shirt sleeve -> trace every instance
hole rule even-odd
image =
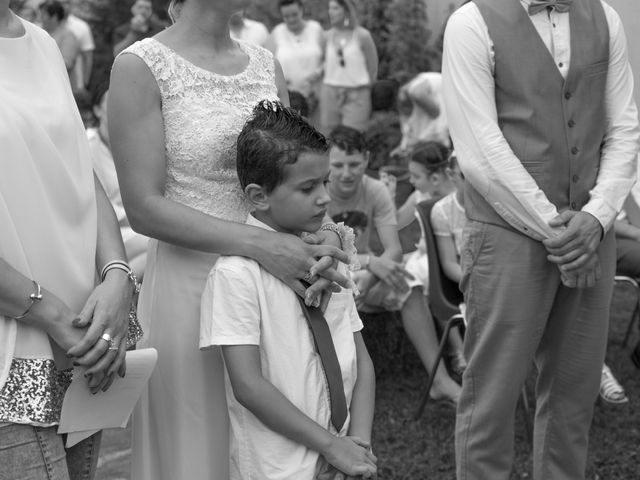
[[[95,45],[92,33],[90,28],[88,24],[82,23],[80,28],[78,30],[80,34],[78,37],[80,43],[80,47],[82,52],[86,52],[95,50]]]
[[[603,1],[603,5],[609,28],[609,62],[605,93],[606,123],[607,127],[603,144],[599,171],[596,184],[590,192],[590,201],[581,209],[596,216],[606,232],[613,226],[617,212],[621,209],[626,198],[636,180],[636,165],[638,148],[640,148],[640,130],[638,124],[638,111],[633,97],[634,91],[634,83],[631,67],[628,60],[627,47],[624,30],[617,12]]]
[[[374,179],[368,179],[373,205],[373,222],[376,228],[391,226],[397,226],[397,221],[395,207],[387,188],[380,182]]]
[[[505,221],[524,234],[539,240],[555,236],[556,232],[547,223],[558,214],[557,210],[514,154],[498,126],[492,61],[488,31],[479,11],[472,2],[458,9],[450,18],[445,29],[443,61],[443,93],[449,125],[461,169],[470,183],[488,202]]]
[[[448,237],[452,237],[452,231],[450,227],[449,221],[445,212],[444,206],[443,199],[436,203],[433,207],[431,211],[431,216],[430,220],[433,231],[436,236]]]
[[[260,345],[260,313],[258,289],[259,273],[257,265],[251,265],[243,259],[238,262],[227,261],[220,265],[216,264],[209,275],[201,300],[200,335],[199,348],[204,349],[217,345]]]

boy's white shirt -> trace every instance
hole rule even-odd
[[[314,347],[314,340],[293,290],[263,269],[254,260],[236,256],[223,256],[215,264],[208,277],[201,304],[200,349],[223,345],[259,345],[262,375],[277,388],[299,409],[323,427],[336,433],[330,421],[330,405],[325,376],[320,359]],[[314,479],[322,465],[319,454],[269,429],[235,399],[225,368],[225,385],[231,425],[230,434],[230,479]],[[353,333],[363,329],[350,289],[333,295],[325,312],[341,368],[347,403],[350,404],[357,374],[356,351]],[[247,224],[273,230],[249,214]],[[346,434],[350,419],[348,418],[340,434]]]

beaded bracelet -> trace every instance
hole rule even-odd
[[[335,233],[340,237],[342,249],[349,257],[349,270],[355,271],[361,268],[358,260],[357,253],[355,246],[355,235],[353,229],[342,222],[337,224],[333,223],[325,223],[320,227],[320,231],[331,231]]]
[[[43,297],[42,290],[40,285],[37,281],[33,280],[32,281],[35,287],[35,292],[30,294],[29,297],[30,301],[30,305],[26,309],[21,315],[13,317],[15,320],[21,319],[28,315],[35,303],[42,301]]]

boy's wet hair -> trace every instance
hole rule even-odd
[[[410,154],[410,161],[418,163],[426,170],[429,175],[440,172],[444,173],[448,165],[450,151],[448,147],[436,141],[428,141],[417,144],[412,150]]]
[[[331,144],[346,152],[349,155],[356,153],[362,153],[366,152],[366,143],[364,135],[358,130],[348,126],[340,125],[332,130],[329,137]]]
[[[301,153],[309,152],[320,153],[326,153],[329,148],[328,140],[296,112],[276,101],[263,100],[255,106],[251,117],[245,124],[237,140],[237,172],[242,189],[253,183],[261,186],[268,193],[275,189],[284,180],[285,166],[294,164]]]

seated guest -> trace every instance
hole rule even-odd
[[[148,238],[133,231],[129,223],[124,209],[113,158],[111,154],[107,124],[107,113],[108,83],[104,82],[96,89],[92,98],[92,106],[93,112],[98,122],[98,128],[87,130],[90,150],[94,171],[108,196],[116,213],[129,264],[139,280],[143,278],[146,261]]]
[[[348,476],[367,477],[376,473],[376,459],[369,449],[372,429],[375,383],[373,366],[360,332],[363,327],[350,290],[332,294],[324,313],[318,308],[305,306],[294,290],[262,268],[255,260],[238,256],[222,256],[209,274],[202,298],[200,348],[221,346],[226,370],[225,387],[230,419],[231,480],[250,478],[312,480],[331,472],[332,479],[341,471]],[[237,173],[252,211],[245,223],[262,229],[299,235],[303,232],[316,232],[322,225],[330,199],[326,187],[329,171],[328,144],[325,138],[301,117],[280,104],[265,101],[255,107],[253,117],[245,125],[237,140]],[[318,321],[324,325],[326,336],[321,338],[316,326]]]
[[[437,141],[447,146],[451,145],[449,137],[448,125],[442,97],[442,78],[439,72],[426,72],[419,74],[400,88],[398,95],[398,105],[402,127],[402,141],[396,153],[407,152],[419,142],[432,141]]]
[[[145,38],[151,37],[163,30],[167,25],[157,20],[153,13],[153,4],[151,0],[134,0],[133,4],[131,8],[132,17],[130,21],[117,27],[114,31],[112,36],[113,54],[116,56],[125,49],[136,42]]]
[[[383,183],[365,175],[367,156],[363,135],[357,129],[341,126],[334,129],[331,135],[332,147],[330,151],[331,172],[329,190],[332,202],[329,206],[329,214],[335,222],[343,222],[356,231],[356,244],[361,270],[353,273],[359,293],[356,299],[360,311],[400,310],[404,328],[427,370],[433,366],[437,349],[437,337],[432,318],[421,289],[412,288],[415,278],[402,266],[402,252],[398,235],[395,207],[390,195]],[[435,399],[443,398],[455,402],[459,396],[460,388],[449,376],[441,364],[436,373],[431,395]],[[370,250],[369,241],[373,227],[377,232],[383,251],[378,255]]]
[[[447,172],[449,149],[438,142],[431,141],[416,145],[410,156],[409,167],[410,181],[415,190],[398,210],[398,227],[403,228],[411,223],[417,216],[416,207],[419,203],[428,199],[433,199],[443,198],[451,192],[455,184],[452,180],[452,176]],[[405,261],[406,269],[415,277],[411,285],[415,292],[415,302],[420,304],[418,311],[428,309],[428,293],[429,271],[425,239],[421,235],[415,251],[405,255]],[[446,359],[452,373],[459,381],[466,366],[462,351],[462,340],[459,330],[455,329],[450,332],[448,348]],[[395,178],[389,174],[387,184],[392,194],[395,190]],[[446,319],[438,319],[441,323],[440,327],[444,328]]]

